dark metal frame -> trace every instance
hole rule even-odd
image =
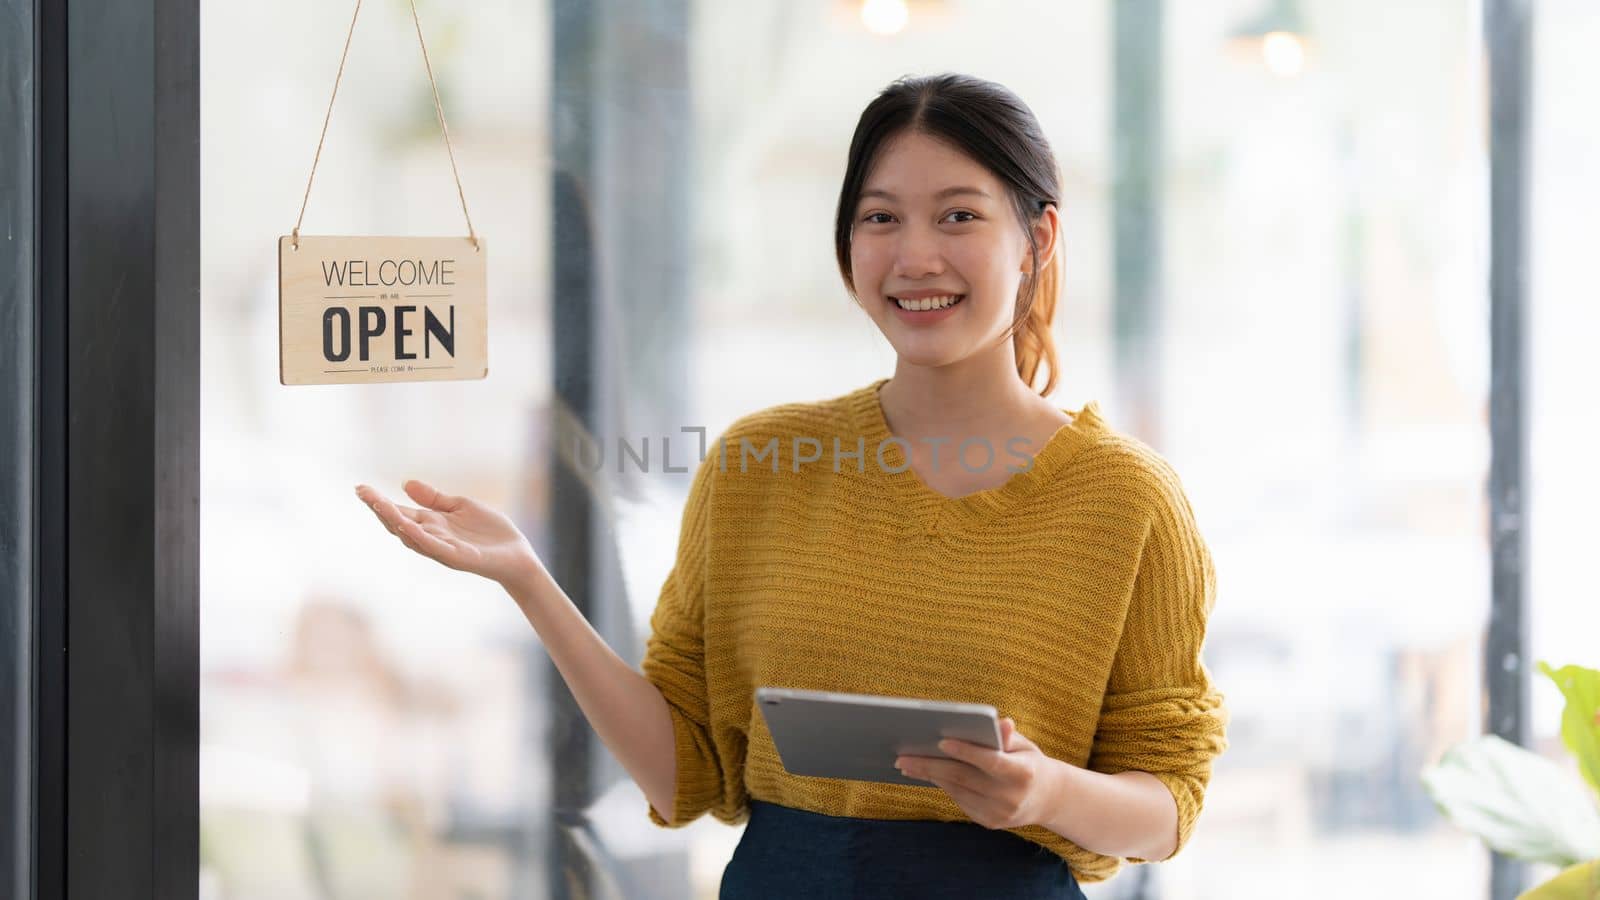
[[[1527,744],[1531,665],[1526,627],[1527,543],[1527,455],[1524,310],[1527,278],[1527,187],[1529,170],[1532,12],[1530,0],[1484,0],[1483,36],[1488,59],[1490,190],[1490,337],[1491,357],[1490,408],[1491,454],[1489,482],[1492,600],[1483,658],[1486,731],[1517,744]],[[1491,900],[1511,900],[1523,890],[1527,866],[1504,855],[1492,854]]]
[[[32,371],[18,373],[32,390],[31,478],[33,554],[28,595],[34,631],[32,752],[35,808],[27,846],[37,898],[195,897],[198,871],[199,221],[199,0],[38,0],[32,7],[34,114],[33,222]]]
[[[0,5],[0,231],[10,239],[0,241],[0,897],[32,897],[34,873],[30,851],[34,814],[32,766],[34,730],[32,720],[33,617],[30,600],[34,569],[34,357],[35,213],[34,188],[37,179],[35,150],[35,40],[34,12],[31,0],[5,0]]]

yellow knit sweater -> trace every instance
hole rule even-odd
[[[777,405],[739,418],[706,450],[684,510],[678,552],[653,614],[642,670],[668,702],[675,735],[677,775],[670,821],[646,805],[654,824],[679,828],[708,811],[730,825],[746,821],[749,797],[829,815],[889,819],[965,820],[965,813],[939,788],[790,775],[784,768],[752,696],[763,685],[992,704],[1050,757],[1100,772],[1147,771],[1165,783],[1177,801],[1179,848],[1192,833],[1215,757],[1224,750],[1227,712],[1200,656],[1215,589],[1214,566],[1176,473],[1152,448],[1108,425],[1091,401],[1032,455],[1032,464],[998,487],[952,499],[930,488],[906,465],[905,442],[890,434],[878,397],[883,380],[823,401]],[[1081,883],[1104,881],[1123,861],[1089,851],[1040,825],[1011,830],[1063,857]],[[1025,466],[1027,446],[1020,457],[997,447],[993,465]],[[976,467],[984,454],[974,446],[966,459]]]

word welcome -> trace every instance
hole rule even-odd
[[[452,259],[436,259],[429,263],[419,260],[404,259],[400,260],[384,259],[373,269],[369,260],[323,260],[321,264],[326,287],[451,286],[455,284],[453,267],[456,260]],[[374,273],[377,280],[371,280]]]

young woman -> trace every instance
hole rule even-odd
[[[1057,377],[1050,327],[1060,273],[1059,174],[1051,150],[1030,110],[1004,87],[969,77],[946,75],[897,80],[865,108],[852,139],[837,211],[835,247],[845,286],[898,354],[893,376],[825,400],[775,406],[738,418],[698,467],[682,519],[678,553],[654,611],[642,674],[620,659],[587,624],[506,517],[413,480],[404,489],[419,507],[399,507],[365,485],[357,489],[389,530],[418,554],[501,582],[530,620],[596,731],[642,788],[654,823],[677,828],[705,814],[747,827],[721,882],[722,897],[1082,897],[1078,884],[1104,880],[1127,862],[1169,859],[1191,836],[1215,758],[1225,747],[1226,710],[1200,655],[1216,586],[1212,559],[1175,471],[1148,446],[1108,425],[1093,401],[1074,413],[1045,400]],[[784,770],[752,695],[760,685],[988,703],[1002,711],[1002,750],[949,741],[948,758],[902,757],[897,764],[921,786],[795,776]],[[1041,391],[1033,389],[1042,363],[1050,373]]]

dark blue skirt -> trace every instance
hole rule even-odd
[[[822,900],[854,900],[858,898],[954,898],[1003,897],[1018,900],[1084,900],[1084,895],[1064,859],[1047,849],[1010,832],[988,829],[969,821],[888,820],[831,816],[751,799],[749,821],[720,882],[720,900],[748,900],[795,897]]]

